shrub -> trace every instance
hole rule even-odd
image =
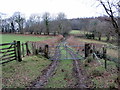
[[[87,63],[89,63],[93,61],[93,58],[92,57],[88,57],[86,60]]]
[[[96,69],[92,71],[92,76],[97,77],[97,76],[101,76],[103,73],[98,70],[96,70]]]

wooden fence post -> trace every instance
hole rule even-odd
[[[36,44],[38,43],[32,43],[32,45],[33,55],[37,55],[38,54],[38,50],[36,48]]]
[[[21,54],[21,50],[20,41],[17,41],[17,59],[20,63],[22,61]]]
[[[46,45],[45,46],[44,54],[47,59],[48,57],[48,55],[49,47],[50,46]]]
[[[107,69],[107,65],[106,54],[106,49],[107,48],[103,47],[103,58],[105,61],[105,69]]]
[[[85,46],[85,58],[89,56],[90,52],[90,44],[86,43]]]
[[[24,58],[24,43],[22,43],[22,54]]]
[[[26,47],[26,52],[28,56],[30,53],[30,51],[28,47],[28,42],[25,43]]]
[[[95,52],[95,45],[93,45],[93,53],[96,53]],[[95,59],[95,55],[93,54],[93,59]]]
[[[35,45],[36,44],[32,43],[32,50],[34,56],[35,54]]]

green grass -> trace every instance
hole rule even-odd
[[[103,44],[107,45],[109,43],[101,42],[103,41],[99,41],[88,39],[78,38],[76,39],[82,42],[88,43],[92,43]]]
[[[68,33],[74,35],[81,35],[90,34],[92,33],[87,31],[81,30],[72,30]],[[101,37],[101,41],[106,41],[107,37],[103,36]],[[115,38],[111,36],[110,39],[111,40],[115,40]],[[96,37],[94,38],[98,40],[100,38]],[[89,40],[90,40],[90,39],[89,38]]]
[[[80,34],[80,30],[72,30],[68,33],[71,34]]]
[[[11,34],[0,34],[0,37],[2,37],[2,43],[9,43],[14,41],[14,40],[23,42],[30,41],[38,41],[45,40],[50,38],[52,37],[44,36],[39,37],[41,36],[37,37],[39,36],[27,36],[23,35]],[[0,41],[0,43],[1,43],[1,42]]]
[[[30,84],[30,82],[34,81],[37,77],[41,75],[41,71],[47,67],[50,63],[50,61],[41,56],[31,56],[23,58],[23,61],[21,62],[14,61],[3,65],[2,68],[2,75],[3,83],[2,81],[3,85],[1,85],[5,88],[17,88],[15,87],[24,88],[25,86],[29,86]]]
[[[93,43],[106,45],[108,48],[113,48],[111,47],[115,48],[118,47],[114,45],[106,42],[94,40],[92,39],[88,39],[80,38],[76,38],[78,41],[88,43]]]
[[[90,32],[79,30],[72,30],[68,33],[71,34],[79,34],[84,35],[86,33],[90,33]]]
[[[61,58],[59,59],[71,58],[71,55],[69,54],[68,53],[65,48],[66,47],[60,47],[61,51],[62,55],[61,53]]]

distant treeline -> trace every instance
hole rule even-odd
[[[30,34],[43,34],[47,35],[52,34],[56,35],[57,34],[63,34],[61,35],[67,34],[72,30],[79,30],[91,32],[94,35],[92,36],[97,36],[100,41],[102,36],[103,38],[103,36],[107,38],[107,41],[109,41],[110,37],[116,35],[115,31],[112,29],[114,29],[112,24],[110,18],[106,16],[102,17],[97,17],[85,18],[81,18],[67,19],[65,14],[64,13],[60,13],[55,17],[52,16],[47,12],[42,15],[40,14],[32,14],[27,20],[25,17],[21,12],[15,12],[11,17],[3,19],[1,14],[0,17],[1,32],[4,33],[13,33]],[[89,36],[88,34],[87,36]]]

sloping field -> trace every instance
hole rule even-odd
[[[2,42],[0,42],[1,43],[9,43],[14,41],[14,40],[23,42],[30,41],[39,41],[49,39],[53,37],[49,36],[40,36],[26,35],[22,35],[18,34],[20,35],[16,34],[0,34],[0,35]]]

